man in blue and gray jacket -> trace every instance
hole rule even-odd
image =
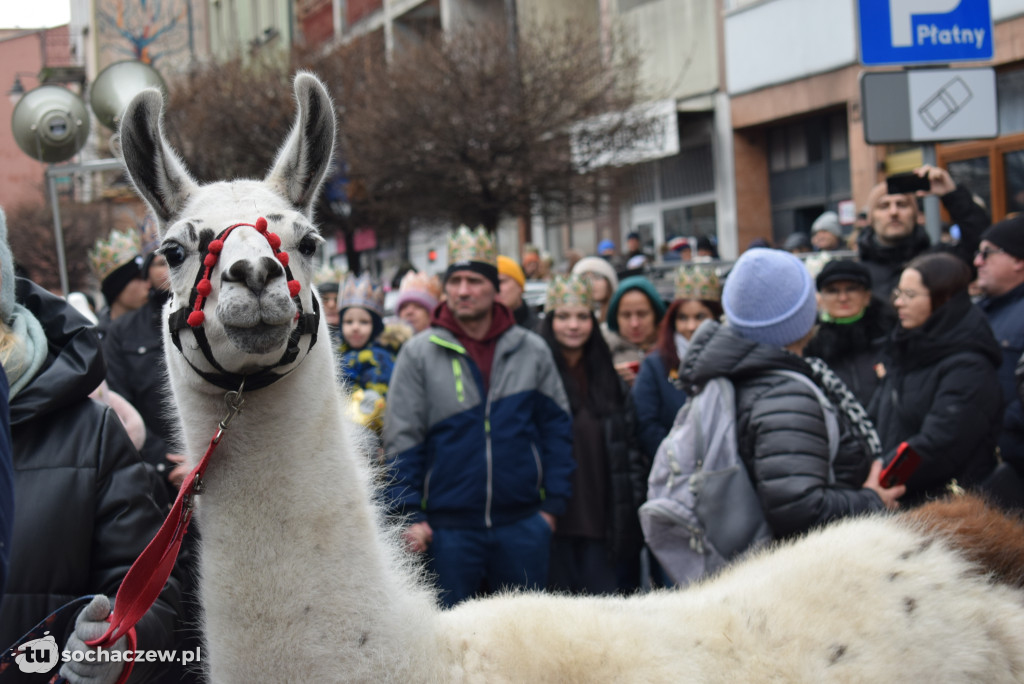
[[[498,274],[493,243],[482,227],[473,232],[464,227],[449,237],[449,266],[444,278],[447,300],[434,309],[431,326],[403,345],[392,376],[384,432],[384,443],[393,477],[388,494],[393,510],[407,517],[406,541],[412,551],[427,552],[430,569],[436,574],[443,604],[449,607],[486,589],[509,587],[543,588],[546,583],[551,533],[570,496],[573,469],[571,416],[566,395],[549,349],[540,336],[516,325],[509,309],[496,302]]]

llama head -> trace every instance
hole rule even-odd
[[[121,149],[126,168],[139,195],[146,201],[158,222],[162,251],[169,265],[172,296],[165,330],[185,359],[204,379],[236,386],[240,376],[285,373],[302,360],[297,338],[312,340],[318,308],[312,284],[315,248],[323,241],[312,221],[312,205],[332,159],[335,131],[334,107],[324,85],[311,74],[299,73],[294,80],[297,118],[268,175],[262,180],[237,180],[199,185],[167,142],[162,130],[162,95],[152,88],[137,95],[124,111],[120,132]],[[312,341],[300,345],[308,352]]]

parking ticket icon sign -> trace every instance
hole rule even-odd
[[[866,72],[861,76],[862,104],[865,138],[868,144],[924,142],[993,138],[998,136],[998,125],[995,71],[991,68],[967,69],[919,69],[895,72]]]
[[[861,62],[865,65],[933,64],[968,61],[990,60],[993,56],[993,28],[989,0],[858,0]]]

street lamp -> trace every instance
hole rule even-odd
[[[56,177],[81,172],[121,169],[120,159],[100,159],[71,164],[54,165],[70,159],[80,151],[88,139],[90,124],[89,111],[81,97],[60,86],[42,85],[24,94],[17,102],[12,117],[12,131],[19,147],[30,157],[49,164],[45,174],[53,217],[60,283],[65,296],[69,291],[69,286],[60,213],[56,187]],[[122,112],[135,94],[148,87],[157,87],[166,90],[163,80],[153,67],[136,61],[113,63],[103,70],[92,84],[90,102],[98,120],[111,129],[116,129]],[[18,77],[8,94],[13,95],[21,85]]]
[[[21,76],[30,76],[38,80],[39,76],[36,72],[20,71],[15,73],[15,78],[11,88],[7,91],[7,95],[12,104],[16,104],[26,92],[26,90],[21,80]]]

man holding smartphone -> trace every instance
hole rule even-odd
[[[904,265],[912,259],[927,251],[950,251],[970,264],[979,243],[981,232],[991,223],[986,210],[977,203],[967,189],[957,186],[945,169],[928,165],[914,169],[914,174],[928,185],[928,190],[921,189],[910,192],[890,192],[886,182],[876,185],[869,194],[867,204],[871,224],[858,236],[857,247],[861,260],[871,272],[874,296],[887,303],[890,293],[895,288]],[[954,223],[960,226],[961,240],[955,245],[938,244],[933,246],[923,224],[924,217],[918,206],[918,199],[930,194],[939,196]]]

